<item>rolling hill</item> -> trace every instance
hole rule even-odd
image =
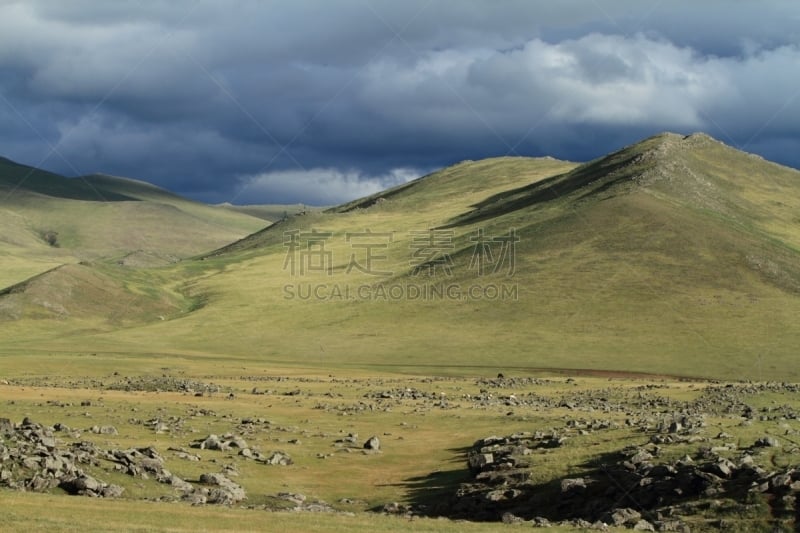
[[[134,200],[135,198],[110,190],[104,190],[94,187],[89,180],[81,179],[68,179],[58,174],[16,163],[6,158],[0,157],[0,190],[4,197],[11,197],[17,194],[30,193],[41,194],[46,196],[67,199],[93,201],[115,201]]]
[[[178,297],[175,311],[165,318],[161,309],[131,313],[137,322],[122,329],[98,312],[80,314],[81,325],[92,335],[71,334],[71,317],[59,316],[43,334],[37,316],[26,314],[0,324],[11,340],[5,351],[36,353],[80,349],[131,354],[154,352],[322,367],[386,368],[410,372],[464,373],[513,368],[596,369],[721,378],[798,379],[795,362],[800,330],[800,173],[739,151],[702,134],[684,136],[666,132],[583,165],[546,158],[502,158],[464,162],[396,188],[325,211],[294,216],[197,259],[158,270],[158,276],[139,273],[138,284],[153,283],[150,290]],[[78,296],[59,305],[84,309]],[[20,288],[15,305],[24,310],[25,287]],[[124,281],[126,274],[103,273]]]
[[[263,227],[270,222],[263,219],[191,201],[165,190],[140,181],[103,175],[70,178],[18,164],[6,159],[0,160],[0,289],[61,265],[102,259],[119,261],[131,265],[154,266],[161,265],[208,251]]]
[[[275,204],[253,205],[233,205],[229,203],[218,204],[217,207],[239,213],[242,213],[273,222],[279,220],[308,211],[315,211],[321,208],[299,204]]]

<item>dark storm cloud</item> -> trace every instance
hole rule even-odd
[[[722,140],[793,166],[800,166],[800,7],[797,2],[590,0],[488,2],[347,0],[303,2],[21,1],[0,1],[0,155],[69,174],[100,171],[146,179],[205,201],[334,203],[376,191],[456,161],[504,154],[548,155],[583,161],[658,131],[706,131]]]

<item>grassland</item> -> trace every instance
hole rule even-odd
[[[250,511],[237,509],[217,508],[177,507],[173,504],[145,503],[122,501],[107,502],[67,499],[62,496],[2,494],[0,498],[6,511],[0,521],[0,527],[7,530],[104,532],[110,530],[124,532],[162,531],[167,532],[248,532],[261,531],[372,532],[376,531],[397,532],[415,531],[440,533],[480,531],[484,532],[507,531],[505,524],[475,524],[463,521],[453,523],[436,519],[413,519],[374,515],[337,515],[323,514],[299,517],[296,513],[262,513],[256,516]],[[46,514],[40,513],[43,506],[50,511]],[[564,530],[556,527],[550,531]]]
[[[393,369],[413,373],[478,373],[497,368],[619,369],[655,374],[708,378],[798,379],[794,347],[800,345],[800,253],[800,226],[792,221],[798,172],[751,158],[705,137],[659,136],[586,166],[546,159],[506,158],[461,164],[383,194],[328,211],[295,216],[201,259],[137,273],[140,284],[152,283],[154,293],[182,299],[173,311],[136,309],[136,323],[120,330],[109,318],[120,313],[79,314],[79,329],[68,318],[43,328],[35,319],[0,324],[6,333],[1,352],[22,357],[35,353],[136,353],[195,354],[214,359],[237,358],[284,366],[296,364],[333,368]],[[492,238],[510,234],[512,227],[516,233],[515,269],[478,274],[470,266],[479,229]],[[433,277],[413,276],[414,231],[424,232],[437,227],[450,247],[451,276],[440,268]],[[329,232],[324,251],[330,252],[330,272],[300,271],[301,251],[295,251],[295,273],[290,272],[288,232]],[[360,272],[350,261],[365,262],[367,251],[348,242],[348,234],[369,231],[381,237],[366,237],[380,274]],[[455,297],[411,298],[409,290],[455,289]],[[62,306],[84,309],[78,293]],[[97,267],[106,275],[125,278],[110,266]]]
[[[252,506],[270,505],[272,494],[296,490],[356,516],[266,515],[282,530],[343,530],[409,528],[442,532],[474,526],[449,521],[361,515],[390,501],[421,504],[451,494],[466,477],[464,448],[485,436],[561,426],[575,414],[568,409],[512,408],[502,404],[480,407],[463,395],[481,395],[477,379],[498,374],[552,377],[551,384],[516,391],[556,398],[576,389],[626,391],[652,384],[675,402],[696,400],[708,379],[797,381],[796,348],[800,343],[800,173],[733,150],[707,137],[664,134],[584,165],[550,159],[500,158],[459,164],[402,186],[328,210],[308,210],[200,257],[149,268],[119,265],[120,259],[138,248],[155,249],[124,232],[114,237],[112,220],[123,203],[163,249],[190,254],[204,244],[191,233],[172,235],[157,232],[167,212],[203,219],[206,210],[142,185],[99,176],[93,183],[112,194],[136,198],[89,210],[89,201],[72,198],[68,217],[77,229],[60,232],[63,248],[46,247],[32,230],[16,231],[0,250],[7,282],[74,260],[88,245],[94,258],[89,263],[58,268],[0,294],[0,375],[0,399],[9,402],[6,416],[83,428],[93,419],[118,426],[119,437],[85,435],[105,446],[156,445],[161,451],[213,432],[231,431],[241,417],[264,417],[275,423],[251,438],[264,450],[281,446],[296,459],[290,468],[253,466],[233,456]],[[141,529],[183,530],[181,516],[204,516],[210,530],[245,529],[237,520],[255,520],[253,530],[268,529],[257,510],[176,508],[136,501],[79,503],[2,493],[0,497],[21,509],[7,518],[13,530],[38,501],[52,501],[66,516],[49,513],[33,527],[70,527],[70,512],[90,517],[112,507],[124,523],[146,512]],[[539,472],[542,481],[580,473],[588,460],[630,444],[641,445],[648,437],[631,428],[577,441],[547,457]],[[235,394],[198,397],[172,392],[109,391],[107,385],[125,376],[157,377],[163,375],[217,382]],[[764,435],[793,435],[794,418],[771,418],[744,426],[739,418],[711,413],[703,436],[729,432],[740,448]],[[411,387],[453,399],[452,410],[408,400],[382,410],[367,394],[393,387]],[[503,251],[501,240],[485,243],[493,254],[485,272],[476,272],[476,237],[516,237],[513,270],[507,261],[492,271]],[[380,455],[340,452],[332,441],[350,432],[381,437],[386,447]],[[55,223],[21,197],[0,216],[45,228]],[[186,419],[183,430],[160,435],[129,420],[171,416]],[[220,207],[212,224],[227,231],[245,230],[240,214]],[[764,408],[797,403],[791,395],[765,394],[748,400]],[[741,518],[744,530],[781,526],[758,514]],[[160,489],[121,479],[132,501]],[[196,467],[170,457],[170,468],[191,479],[200,474]],[[770,457],[782,466],[795,460],[789,445]],[[319,244],[306,247],[313,231],[325,233],[324,252]],[[209,419],[190,415],[199,406],[218,413]],[[121,242],[121,248],[91,248],[91,243]],[[97,401],[97,408],[79,408],[86,397]],[[253,386],[272,390],[267,395],[251,395]],[[307,258],[326,258],[320,271]],[[292,234],[305,240],[294,250]],[[204,467],[216,456],[203,453]],[[49,400],[71,405],[54,409]],[[370,253],[374,269],[364,268]]]
[[[609,430],[577,433],[562,447],[534,452],[530,484],[581,475],[595,459],[631,445],[643,446],[659,429],[644,431],[626,422],[638,411],[635,402],[671,402],[678,411],[704,395],[707,383],[646,379],[542,375],[536,380],[501,386],[481,378],[419,378],[354,370],[324,374],[313,368],[266,368],[254,365],[190,363],[155,357],[138,359],[138,364],[89,356],[74,359],[73,372],[86,375],[82,378],[42,377],[34,361],[29,370],[0,388],[4,416],[19,421],[25,416],[49,426],[60,423],[79,433],[58,435],[59,442],[88,441],[111,451],[151,445],[166,457],[169,469],[188,481],[226,465],[238,471],[235,481],[247,489],[248,500],[231,508],[197,508],[181,502],[165,503],[155,499],[177,497],[173,491],[154,481],[118,474],[107,464],[90,468],[91,474],[127,488],[122,500],[91,500],[62,496],[57,488],[49,496],[0,492],[5,509],[3,528],[70,529],[82,524],[87,530],[107,530],[109,522],[97,518],[111,512],[115,530],[189,531],[202,521],[201,530],[347,531],[374,528],[390,530],[405,528],[423,531],[498,530],[498,526],[429,518],[367,514],[393,501],[420,510],[452,498],[459,485],[469,480],[464,449],[482,437],[529,431],[562,431],[568,421],[601,419],[615,425]],[[776,435],[785,446],[755,455],[768,469],[795,461],[791,435],[800,430],[795,421],[775,414],[748,425],[739,413],[725,414],[709,412],[703,416],[703,428],[693,433],[700,443],[664,446],[664,456],[697,455],[702,443],[733,443],[724,455],[734,459],[763,435]],[[289,452],[295,463],[285,467],[256,464],[235,452],[189,449],[191,441],[228,432],[243,436],[252,448]],[[120,390],[127,383],[161,383],[163,375],[179,381],[192,374],[221,389],[198,397],[192,391]],[[333,513],[283,512],[275,495],[287,492],[330,503]],[[800,409],[796,396],[778,391],[744,398],[757,410]],[[741,531],[757,530],[791,522],[754,513],[750,515],[738,523]],[[382,440],[381,453],[362,454],[361,443],[374,434]],[[553,399],[562,408],[512,402],[512,398]],[[712,518],[688,518],[693,530],[714,529]],[[116,435],[93,435],[90,426],[111,424],[119,431]],[[182,449],[198,454],[200,461],[185,461],[172,451]],[[609,408],[599,413],[585,398],[602,398]],[[651,410],[646,416],[653,418],[675,416],[671,410]],[[156,432],[145,421],[162,420],[168,429]],[[339,444],[344,436],[357,434],[354,446]],[[37,505],[48,505],[48,513],[33,513]],[[245,418],[262,420],[254,425],[241,425]],[[403,396],[403,391],[414,391],[417,397]],[[47,368],[58,368],[57,358]]]
[[[139,181],[100,175],[69,179],[62,176],[0,159],[0,288],[4,288],[61,265],[101,259],[117,261],[136,266],[161,265],[199,254],[261,229],[270,223],[264,219],[191,201],[154,186]]]

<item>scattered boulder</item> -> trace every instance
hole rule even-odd
[[[81,465],[90,465],[96,469],[101,467],[103,462],[110,463],[117,472],[143,479],[152,479],[172,487],[194,504],[232,504],[245,499],[244,489],[222,474],[205,474],[200,481],[207,486],[198,487],[180,478],[166,469],[164,459],[153,446],[105,451],[90,442],[83,441],[61,446],[50,430],[26,417],[20,424],[3,423],[9,432],[0,442],[0,486],[22,491],[46,492],[58,487],[69,494],[93,497],[116,498],[124,495],[124,488],[104,481],[84,471]],[[288,459],[277,460],[280,465]],[[102,434],[99,426],[96,433]],[[228,470],[230,476],[236,472]],[[178,448],[178,453],[186,453]]]
[[[207,490],[198,489],[205,498],[205,503],[230,505],[246,499],[246,493],[242,487],[221,473],[208,473],[200,475],[199,482],[213,487]]]
[[[0,485],[16,490],[43,492],[59,487],[71,494],[99,497],[116,497],[122,493],[122,488],[104,482],[86,474],[79,465],[97,463],[100,454],[92,444],[80,442],[61,448],[53,436],[52,429],[43,426],[26,417],[20,424],[15,425],[6,419],[2,422],[3,434],[6,440],[5,445],[0,441]]]
[[[751,505],[747,493],[759,492],[768,494],[774,508],[792,511],[800,497],[800,472],[791,467],[775,472],[756,466],[752,455],[745,453],[736,461],[719,454],[728,454],[737,448],[725,447],[717,452],[710,446],[700,445],[693,454],[677,459],[666,459],[675,455],[663,453],[663,445],[649,444],[627,447],[616,452],[606,454],[578,477],[568,477],[536,484],[531,482],[535,462],[547,460],[549,441],[566,437],[590,425],[570,420],[566,430],[523,432],[504,437],[492,436],[476,441],[466,455],[466,463],[474,479],[460,485],[452,497],[434,505],[435,511],[451,518],[484,521],[500,521],[505,516],[512,516],[538,524],[554,524],[583,528],[614,526],[644,531],[688,531],[688,525],[673,516],[714,516],[715,502],[723,499],[733,506],[740,505],[743,513]],[[682,428],[672,428],[677,431],[692,431],[702,426],[699,416],[680,417]],[[645,422],[650,431],[658,432],[655,422]],[[695,441],[690,437],[673,442],[706,442],[710,439]],[[760,445],[776,445],[765,437]],[[636,504],[622,508],[621,503]]]
[[[332,513],[337,511],[332,507],[322,500],[308,498],[303,494],[286,492],[282,492],[272,496],[268,496],[268,504],[262,508],[269,511],[318,512]]]
[[[468,466],[473,473],[477,473],[483,470],[494,462],[494,457],[492,453],[471,452],[468,456]]]
[[[395,515],[402,514],[407,514],[412,510],[406,505],[400,504],[396,502],[392,502],[384,505],[382,511],[387,514],[391,514]]]
[[[205,383],[188,379],[172,377],[167,375],[158,377],[126,377],[105,387],[110,390],[133,391],[158,392],[162,391],[175,392],[181,392],[187,394],[194,394],[199,392],[201,396],[205,393],[210,394],[223,391],[223,388],[213,383]],[[226,388],[224,392],[230,392]]]
[[[646,520],[642,519],[637,522],[633,527],[633,531],[646,531],[655,532],[656,530],[653,524],[652,524]]]
[[[569,493],[578,490],[586,488],[586,481],[582,478],[569,478],[561,480],[561,493]]]
[[[641,519],[641,513],[634,509],[630,508],[617,508],[612,511],[608,517],[608,520],[602,519],[605,522],[607,522],[615,526],[623,526],[627,525],[632,526],[638,523]]]
[[[223,444],[223,443],[217,435],[212,434],[203,439],[197,440],[191,444],[191,448],[197,448],[205,450],[225,450],[229,447]]]
[[[124,488],[114,484],[110,484],[105,486],[102,490],[102,497],[107,498],[117,498],[121,497],[124,493]]]
[[[774,437],[770,436],[765,436],[755,441],[754,446],[757,447],[780,447],[780,443],[778,439]]]
[[[91,427],[88,431],[95,434],[112,435],[118,435],[118,430],[113,426],[95,426],[97,425]]]
[[[248,448],[247,442],[241,437],[230,433],[226,433],[220,437],[214,434],[210,434],[206,438],[197,440],[189,445],[193,448],[197,448],[207,450],[227,451],[233,448],[244,449]]]
[[[276,451],[266,457],[257,458],[258,461],[268,465],[272,465],[287,466],[293,464],[293,460],[289,454],[280,451]]]

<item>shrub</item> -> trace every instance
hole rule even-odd
[[[42,238],[46,243],[52,247],[59,247],[58,238],[58,232],[51,230],[47,230],[41,233]]]

